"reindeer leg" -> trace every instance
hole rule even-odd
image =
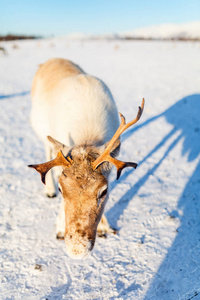
[[[46,181],[45,189],[45,193],[48,197],[52,198],[56,196],[56,192],[55,185],[54,183],[52,170],[49,170],[47,174],[46,175],[45,181]],[[47,161],[50,161],[52,158],[52,150],[49,144],[49,142],[47,142],[45,143],[46,157]]]
[[[111,233],[116,234],[117,232],[117,230],[112,228],[111,227],[108,222],[105,216],[105,214],[103,214],[100,222],[97,228],[97,235],[98,237],[102,237],[106,238],[108,233],[109,234]]]
[[[64,239],[65,229],[65,216],[64,205],[64,201],[62,198],[61,207],[60,205],[60,210],[59,214],[57,218],[56,227],[56,238],[59,239]]]

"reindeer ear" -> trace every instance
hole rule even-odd
[[[60,142],[50,136],[47,136],[48,141],[53,145],[54,153],[56,156],[57,154],[60,150],[61,150],[64,155],[67,156],[67,155],[69,151],[71,149]]]
[[[110,153],[113,158],[117,157],[119,155],[121,143],[120,138],[116,140],[112,148]],[[102,173],[107,177],[110,172],[112,167],[112,163],[111,163],[107,161],[105,161],[100,167]],[[110,142],[108,142],[103,145],[104,146],[99,147],[99,154],[103,153],[109,143]]]
[[[114,156],[114,158],[118,156],[120,151],[121,143],[120,138],[118,138],[115,142],[112,148],[110,153],[113,158]],[[107,146],[107,142],[105,146],[106,148]]]
[[[118,156],[120,151],[121,143],[120,138],[118,138],[114,143],[114,145],[113,145],[110,153],[113,158],[114,156],[114,158]],[[102,153],[106,148],[109,143],[109,141],[103,145],[100,150],[100,153]]]

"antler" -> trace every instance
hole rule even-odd
[[[94,170],[101,164],[106,161],[112,163],[117,169],[117,179],[119,179],[122,170],[126,167],[131,167],[136,168],[137,166],[137,164],[136,163],[128,162],[124,162],[116,159],[111,156],[110,153],[114,144],[116,141],[125,130],[137,122],[140,118],[142,114],[144,107],[144,102],[145,104],[144,97],[142,101],[141,107],[139,107],[138,113],[135,119],[126,124],[124,116],[120,113],[121,123],[119,127],[110,141],[107,146],[103,153],[92,163],[93,169]]]
[[[42,182],[45,184],[45,177],[48,171],[52,168],[56,166],[61,166],[70,167],[72,163],[73,162],[69,156],[65,158],[65,157],[60,149],[56,157],[56,158],[48,162],[42,164],[32,165],[28,165],[28,167],[33,168],[40,173]]]

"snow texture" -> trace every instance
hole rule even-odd
[[[200,42],[194,42],[98,41],[72,41],[64,39],[58,39],[6,42],[2,42],[0,46],[6,49],[7,55],[0,51],[0,254],[0,299],[42,299],[129,299],[162,300],[179,299],[183,300],[200,299],[200,111]],[[106,239],[98,238],[91,256],[82,261],[71,260],[66,254],[64,242],[55,239],[55,224],[61,197],[50,199],[44,196],[42,183],[38,174],[31,169],[27,168],[28,164],[45,162],[43,145],[34,133],[29,122],[31,104],[30,97],[31,82],[39,64],[53,57],[67,58],[78,64],[87,72],[104,80],[110,88],[116,101],[119,111],[123,113],[128,121],[134,117],[143,97],[147,100],[142,119],[133,127],[123,134],[120,158],[127,161],[134,161],[139,163],[138,169],[125,169],[119,181],[115,181],[116,171],[113,167],[110,183],[110,196],[105,211],[110,224],[119,230],[118,235],[111,235]]]

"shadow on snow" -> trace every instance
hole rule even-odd
[[[129,201],[137,194],[139,190],[145,183],[148,179],[150,175],[154,174],[155,172],[165,159],[178,143],[182,138],[183,142],[182,155],[183,156],[187,154],[188,158],[188,161],[192,161],[197,158],[200,153],[200,95],[191,95],[179,101],[168,109],[162,113],[156,116],[149,119],[143,123],[135,127],[127,132],[123,135],[123,140],[128,138],[136,131],[143,128],[151,123],[156,121],[159,117],[165,117],[168,122],[174,126],[169,133],[146,155],[140,163],[139,161],[139,167],[150,157],[156,152],[159,151],[162,146],[166,144],[169,139],[175,137],[159,161],[141,178],[136,183],[132,188],[127,191],[127,192],[107,213],[108,218],[114,220],[115,223],[112,223],[113,227],[117,227],[117,222],[124,209],[128,206]],[[123,182],[135,169],[129,169],[120,176],[119,182]],[[113,182],[111,185],[111,191],[117,183]],[[120,211],[118,208],[120,205]],[[177,137],[177,132],[179,133]]]
[[[0,100],[4,100],[5,99],[19,97],[24,96],[30,94],[30,91],[25,91],[23,92],[17,93],[5,95],[0,95]]]
[[[63,295],[66,295],[68,291],[69,287],[71,283],[70,281],[70,284],[64,284],[60,286],[56,287],[51,287],[52,291],[53,292],[51,292],[47,295],[39,299],[44,300],[59,300],[63,299]]]
[[[189,300],[200,294],[200,269],[199,265],[200,257],[200,201],[199,203],[200,195],[200,160],[195,170],[190,178],[179,200],[178,205],[183,211],[183,215],[180,219],[181,224],[177,231],[177,235],[165,258],[157,272],[144,299],[160,299],[164,300],[177,299],[182,299]],[[200,151],[199,144],[198,146]]]
[[[178,202],[178,208],[183,211],[183,215],[179,216],[181,224],[177,231],[177,235],[164,260],[158,270],[157,273],[146,294],[145,299],[177,299],[181,296],[188,300],[200,294],[200,286],[198,282],[200,281],[200,268],[199,266],[200,256],[200,163],[200,159],[196,168],[187,183]],[[142,186],[148,180],[149,176],[154,173],[168,155],[180,141],[183,142],[182,152],[182,156],[187,155],[188,163],[198,158],[200,154],[200,94],[195,94],[184,98],[176,103],[164,112],[146,121],[124,134],[125,139],[129,138],[134,132],[146,126],[162,117],[174,127],[169,132],[148,154],[140,163],[140,165],[145,162],[148,158],[161,148],[170,138],[173,140],[164,153],[161,159],[141,178],[138,181],[107,213],[109,219],[115,219],[115,224],[111,223],[115,227],[120,216],[128,205],[129,201],[136,195]],[[133,172],[132,168],[121,176],[120,181],[125,180],[129,174]]]

